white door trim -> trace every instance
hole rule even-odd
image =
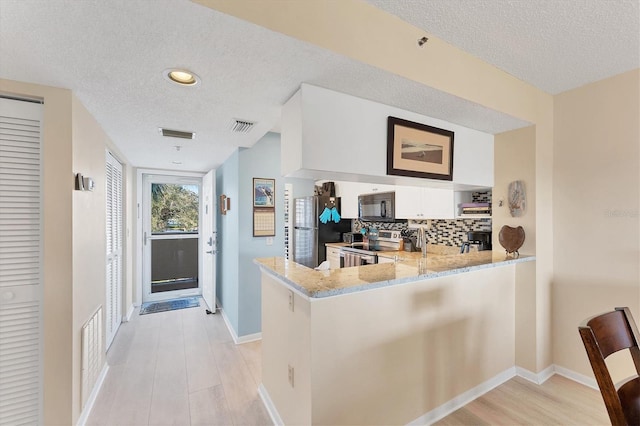
[[[143,299],[143,243],[143,220],[142,216],[143,194],[143,175],[147,174],[151,174],[169,176],[179,176],[187,178],[191,177],[196,178],[202,178],[205,173],[195,172],[187,172],[169,171],[156,169],[138,168],[136,171],[136,205],[134,209],[136,220],[136,238],[134,242],[135,250],[135,273],[136,277],[135,284],[135,294],[134,305],[140,306]]]

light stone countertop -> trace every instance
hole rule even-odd
[[[253,260],[262,270],[280,279],[300,293],[310,298],[322,298],[399,284],[452,275],[488,268],[498,267],[521,262],[533,261],[536,257],[522,255],[518,258],[506,257],[502,251],[483,251],[479,252],[451,255],[440,255],[429,253],[425,263],[419,253],[399,252],[390,252],[392,257],[396,254],[404,254],[397,263],[386,263],[320,271],[312,269],[281,257],[259,258]]]
[[[336,242],[332,243],[325,243],[325,246],[328,247],[333,247],[337,248],[346,247],[351,245],[350,243],[342,242]]]

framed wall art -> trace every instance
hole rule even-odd
[[[445,180],[452,180],[453,172],[453,162],[454,132],[394,117],[389,116],[387,134],[387,175],[395,175],[422,178]]]
[[[275,207],[275,179],[257,178],[253,178],[253,207],[268,207],[272,208]]]

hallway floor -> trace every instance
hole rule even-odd
[[[270,425],[271,421],[257,392],[261,379],[260,341],[235,345],[220,314],[206,315],[204,303],[199,307],[139,316],[137,309],[129,322],[122,325],[107,355],[107,359],[110,369],[86,425]]]

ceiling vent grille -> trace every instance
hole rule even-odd
[[[243,133],[247,133],[251,131],[255,124],[254,122],[247,121],[245,120],[233,119],[231,123],[231,130],[232,132]]]
[[[191,132],[181,131],[162,128],[160,128],[160,132],[162,136],[169,137],[187,139],[194,139],[195,137],[195,133]]]

